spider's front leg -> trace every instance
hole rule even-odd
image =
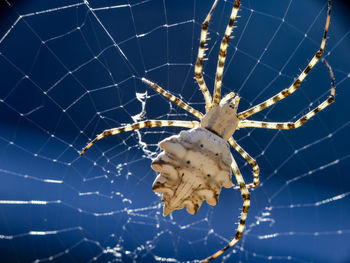
[[[202,24],[202,28],[200,38],[200,44],[199,44],[197,60],[195,67],[195,78],[203,94],[205,100],[206,108],[206,112],[210,109],[212,102],[212,98],[205,82],[202,71],[203,69],[203,62],[205,54],[206,48],[206,43],[207,39],[209,22],[216,7],[218,0],[215,0],[207,16]]]
[[[224,37],[223,38],[220,46],[220,50],[218,60],[216,75],[215,82],[214,95],[212,107],[219,105],[221,98],[221,92],[222,80],[224,68],[224,66],[227,54],[228,43],[230,38],[233,31],[234,26],[233,26],[236,19],[240,4],[240,0],[236,0],[232,9],[230,17],[229,22],[226,28]]]

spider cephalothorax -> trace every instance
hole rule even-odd
[[[233,135],[235,131],[238,127],[239,120],[237,114],[238,107],[240,98],[237,96],[230,98],[235,95],[233,93],[227,95],[221,100],[220,104],[210,109],[205,115],[201,121],[201,127],[202,127],[214,133],[222,138],[226,141]]]
[[[219,0],[215,0],[202,25],[197,61],[195,67],[195,77],[204,97],[206,113],[205,115],[193,108],[177,97],[168,92],[155,83],[143,77],[140,79],[145,83],[177,105],[199,119],[202,122],[192,121],[170,120],[147,120],[107,130],[98,135],[82,150],[81,154],[85,153],[94,143],[103,138],[124,132],[145,128],[174,126],[191,129],[165,139],[158,144],[163,151],[152,161],[152,168],[160,173],[155,180],[153,186],[154,191],[163,195],[162,201],[164,205],[164,215],[168,215],[172,211],[186,207],[188,212],[192,214],[196,213],[204,200],[211,205],[215,205],[218,201],[219,195],[222,187],[232,187],[232,171],[237,182],[243,201],[242,211],[235,236],[228,245],[203,261],[207,262],[219,256],[226,250],[235,245],[240,239],[244,230],[246,219],[250,205],[250,195],[248,189],[259,185],[259,168],[257,163],[242,147],[237,144],[232,135],[236,129],[250,127],[272,129],[293,129],[299,127],[334,101],[335,94],[334,75],[329,65],[325,62],[331,77],[331,95],[315,108],[294,122],[268,122],[249,120],[247,118],[267,108],[295,92],[322,55],[325,47],[331,11],[331,0],[328,1],[328,13],[323,37],[319,49],[304,70],[290,86],[265,101],[242,112],[237,113],[239,101],[239,97],[232,92],[221,99],[221,91],[223,72],[227,51],[228,44],[240,4],[240,0],[235,0],[227,27],[221,43],[214,88],[213,98],[208,90],[202,73],[202,69],[205,53],[205,46],[207,39],[209,22]],[[246,184],[230,151],[229,144],[252,166],[254,178],[252,183]]]

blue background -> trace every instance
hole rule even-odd
[[[168,258],[184,261],[204,258],[226,245],[233,238],[242,202],[239,191],[225,188],[216,207],[204,205],[194,217],[185,211],[176,211],[171,216],[163,217],[159,197],[152,192],[151,186],[156,174],[150,168],[151,159],[158,151],[157,142],[181,130],[176,128],[160,128],[122,134],[101,141],[80,158],[79,152],[95,135],[105,129],[133,122],[134,116],[145,110],[142,119],[171,119],[194,120],[192,116],[170,103],[141,82],[140,77],[149,78],[198,109],[204,111],[203,97],[193,79],[193,66],[196,60],[201,24],[213,1],[172,0],[126,1],[89,1],[89,5],[78,1],[10,1],[11,5],[2,0],[0,6],[0,207],[0,262],[30,262],[38,259],[68,262],[108,261],[139,262],[163,261]],[[337,82],[336,102],[297,130],[285,131],[254,129],[245,129],[235,132],[235,139],[258,161],[262,185],[251,193],[252,202],[243,239],[220,260],[248,262],[350,262],[350,216],[349,141],[350,123],[348,105],[350,77],[350,34],[349,5],[344,1],[334,1],[325,57],[333,68]],[[325,22],[327,1],[243,1],[233,39],[230,43],[224,77],[223,93],[234,91],[242,97],[239,110],[243,110],[264,100],[290,85],[319,47]],[[255,115],[251,119],[270,121],[294,121],[329,95],[330,81],[326,67],[318,63],[296,93],[267,110]],[[213,86],[219,46],[233,3],[220,0],[210,25],[209,59],[204,66],[205,78],[209,88]],[[246,181],[252,181],[252,170],[239,155],[233,152]],[[46,204],[27,204],[35,200],[46,201]],[[147,93],[146,98],[137,99],[136,95]],[[339,197],[323,204],[317,203],[334,197]],[[119,8],[105,9],[116,4]],[[138,143],[140,138],[148,147]]]

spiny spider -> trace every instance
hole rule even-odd
[[[201,121],[161,120],[147,120],[103,131],[82,150],[82,155],[95,143],[99,140],[120,133],[145,128],[175,126],[190,129],[165,139],[158,144],[163,151],[152,161],[152,169],[159,173],[153,184],[153,191],[162,194],[162,201],[164,205],[164,217],[176,209],[186,208],[191,215],[196,213],[205,199],[209,205],[216,205],[222,187],[232,188],[232,170],[239,187],[243,200],[243,206],[238,227],[235,236],[227,246],[202,261],[207,262],[218,257],[225,251],[236,244],[242,236],[250,204],[250,195],[248,189],[259,185],[259,167],[255,160],[240,146],[236,142],[232,136],[237,129],[249,127],[273,129],[294,129],[299,127],[334,101],[335,95],[334,75],[328,63],[324,61],[329,71],[331,79],[331,95],[314,109],[294,122],[265,122],[246,119],[250,116],[267,108],[295,92],[307,75],[319,60],[324,51],[330,19],[331,9],[331,1],[328,1],[328,13],[323,37],[319,49],[304,70],[289,88],[285,89],[263,102],[242,112],[237,113],[240,97],[232,92],[221,99],[221,93],[222,79],[228,44],[237,15],[241,0],[235,0],[228,24],[220,46],[213,98],[207,88],[202,72],[202,67],[205,54],[209,22],[219,0],[215,0],[202,25],[197,61],[195,67],[195,78],[204,96],[206,113],[205,115],[190,106],[155,83],[145,78],[141,78],[143,82],[168,99],[196,117]],[[230,152],[229,144],[252,166],[254,178],[252,183],[246,184],[235,161]]]

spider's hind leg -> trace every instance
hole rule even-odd
[[[243,206],[241,214],[240,219],[236,232],[235,237],[224,248],[218,251],[211,256],[202,261],[203,262],[208,262],[218,257],[222,254],[227,250],[232,247],[241,239],[245,226],[245,224],[247,216],[250,206],[250,195],[243,178],[242,174],[241,174],[237,165],[233,157],[232,156],[232,160],[231,167],[232,169],[238,185],[241,192],[241,194],[243,201]]]
[[[259,174],[260,170],[258,165],[255,159],[253,158],[231,137],[228,141],[233,148],[252,166],[254,176],[253,181],[253,183],[250,183],[246,185],[248,189],[250,188],[257,187],[260,183]]]
[[[88,145],[81,151],[81,155],[85,154],[86,151],[94,144],[98,141],[104,138],[124,132],[126,132],[140,129],[145,128],[161,127],[165,127],[172,126],[177,127],[192,128],[199,127],[199,122],[195,121],[191,121],[169,120],[145,120],[147,121],[142,121],[120,127],[110,129],[106,130],[99,134],[98,134],[94,140],[90,141]]]

